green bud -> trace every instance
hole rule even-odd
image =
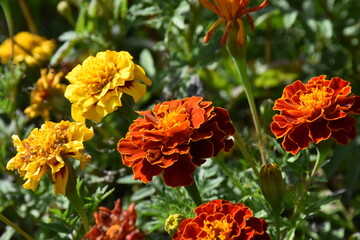
[[[179,227],[181,222],[185,219],[186,219],[185,217],[179,214],[172,214],[167,218],[165,222],[165,226],[164,228],[167,233],[171,236],[173,236],[177,231]]]
[[[281,205],[283,197],[285,194],[285,184],[282,175],[281,169],[275,164],[269,164],[262,166],[260,173],[260,187],[263,194],[265,198],[270,204],[272,206],[273,210],[279,213],[281,210]]]

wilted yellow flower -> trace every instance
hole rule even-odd
[[[80,167],[83,168],[90,162],[90,156],[83,153],[83,142],[92,138],[93,134],[92,128],[88,129],[84,123],[65,121],[57,123],[46,121],[40,129],[36,128],[31,132],[27,139],[21,141],[17,135],[12,136],[14,144],[17,150],[17,154],[8,163],[6,168],[10,170],[17,169],[20,175],[26,181],[23,186],[26,189],[36,190],[41,177],[46,173],[50,172],[54,188],[55,195],[62,194],[65,196],[69,170],[65,163],[67,158],[72,158],[80,161]]]
[[[63,73],[61,72],[55,74],[55,72],[52,68],[49,72],[47,69],[41,69],[41,76],[38,80],[36,84],[35,89],[31,92],[30,97],[30,106],[26,108],[24,112],[28,115],[28,117],[32,118],[36,117],[40,115],[43,119],[48,120],[50,119],[50,111],[53,110],[55,102],[58,103],[59,98],[63,97],[66,87],[66,85],[60,83]]]
[[[55,40],[47,40],[46,38],[27,32],[20,32],[13,37],[14,43],[14,53],[13,57],[15,63],[20,63],[24,61],[30,66],[40,64],[49,59],[49,58],[53,53],[56,47],[56,43]],[[0,56],[2,63],[8,62],[12,56],[11,55],[11,39],[6,39],[0,46]]]
[[[237,41],[239,46],[242,46],[246,41],[243,20],[244,15],[249,22],[252,30],[254,29],[254,25],[253,20],[249,13],[259,10],[267,5],[267,0],[264,0],[259,6],[248,8],[246,8],[250,0],[199,0],[202,5],[210,10],[216,14],[221,18],[215,21],[206,34],[204,38],[204,43],[208,42],[212,36],[215,30],[220,23],[225,23],[225,28],[224,33],[221,40],[221,44],[225,44],[226,42],[229,31],[231,28],[235,29]]]
[[[66,77],[70,83],[66,89],[65,96],[72,104],[72,118],[76,121],[84,122],[87,118],[98,122],[108,114],[113,112],[120,106],[122,106],[121,99],[123,93],[130,95],[136,103],[146,94],[146,85],[151,85],[151,80],[146,77],[143,69],[132,61],[132,57],[128,52],[124,51],[119,52],[107,50],[107,51],[97,53],[95,57],[91,56],[85,59],[83,63],[76,66]]]

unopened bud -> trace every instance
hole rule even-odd
[[[185,217],[179,214],[172,214],[167,218],[165,222],[165,226],[164,228],[167,233],[171,236],[173,236],[177,231],[179,227],[181,222],[185,219]]]
[[[263,194],[265,198],[270,204],[275,212],[280,212],[282,199],[285,194],[285,184],[282,175],[281,169],[275,164],[268,164],[263,166],[262,167],[260,173],[260,187]]]

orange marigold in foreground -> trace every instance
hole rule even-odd
[[[94,130],[86,128],[85,124],[66,121],[62,121],[58,123],[47,121],[39,128],[35,128],[25,140],[21,141],[17,135],[12,136],[17,152],[16,156],[9,161],[6,168],[10,170],[17,169],[19,173],[26,181],[23,187],[35,191],[42,176],[49,172],[53,181],[55,195],[62,194],[65,196],[69,170],[65,162],[67,157],[79,160],[81,168],[85,167],[86,163],[90,162],[90,156],[84,154],[83,149],[83,142],[92,138]]]
[[[357,135],[356,126],[355,128],[356,120],[348,114],[360,114],[360,97],[351,95],[351,90],[350,83],[340,78],[335,77],[330,80],[326,80],[326,75],[312,78],[306,85],[299,80],[288,86],[284,90],[281,98],[276,101],[273,110],[280,110],[280,114],[275,115],[271,124],[271,130],[277,138],[284,138],[282,144],[285,150],[295,155],[301,149],[308,148],[311,142],[316,144],[323,140],[326,140],[330,138],[334,139],[337,143],[345,145]]]
[[[24,61],[30,66],[38,64],[41,64],[50,58],[56,48],[56,44],[55,40],[47,40],[46,38],[27,32],[19,32],[13,37],[14,45],[14,53],[13,57],[15,63],[20,63]],[[11,39],[6,39],[0,46],[0,56],[2,63],[6,63],[10,60],[11,56]]]
[[[126,137],[122,139],[118,142],[118,149],[122,156],[122,160],[125,165],[133,168],[134,175],[134,179],[140,180],[146,183],[152,180],[152,177],[158,175],[163,172],[163,177],[165,184],[172,187],[185,186],[192,184],[193,180],[192,175],[196,168],[204,163],[205,159],[216,155],[223,149],[228,152],[233,145],[233,140],[227,137],[234,134],[235,130],[226,110],[222,108],[212,106],[210,101],[202,101],[202,97],[191,97],[180,100],[175,100],[161,103],[156,105],[152,111],[138,111],[137,113],[143,116],[136,119],[130,127]]]
[[[264,0],[259,6],[250,8],[246,8],[250,0],[203,0],[199,0],[202,5],[218,15],[220,17],[210,28],[206,34],[204,38],[204,43],[207,43],[211,38],[215,30],[220,23],[225,23],[225,28],[224,33],[221,40],[221,44],[225,44],[227,39],[228,34],[231,27],[235,28],[237,32],[236,35],[239,46],[242,46],[245,42],[246,38],[243,21],[243,16],[245,16],[249,22],[252,30],[254,30],[254,22],[252,18],[248,13],[253,12],[263,8],[267,5],[267,0]],[[213,1],[216,3],[214,5]]]
[[[196,217],[183,220],[180,225],[178,230],[172,238],[174,240],[208,240],[212,239],[229,240],[271,240],[267,232],[266,234],[267,224],[264,219],[253,217],[253,214],[251,210],[243,204],[234,204],[228,201],[218,199],[203,204],[194,209]]]
[[[146,77],[143,69],[132,61],[132,57],[128,52],[122,51],[119,52],[106,50],[108,51],[97,53],[95,57],[91,56],[86,59],[83,63],[76,66],[66,77],[70,83],[66,89],[65,96],[72,104],[71,114],[74,121],[84,122],[87,118],[99,122],[108,114],[114,112],[120,106],[122,106],[121,100],[123,93],[128,94],[137,102],[146,94],[146,85],[151,85],[151,80]]]
[[[60,83],[63,73],[61,72],[55,74],[53,69],[49,71],[46,69],[41,69],[41,76],[38,80],[36,84],[35,89],[31,92],[30,97],[30,106],[26,108],[24,112],[28,115],[28,117],[32,118],[36,117],[40,115],[43,119],[48,120],[50,119],[50,111],[52,111],[55,105],[59,103],[59,98],[62,98],[66,88],[66,85]]]
[[[145,235],[140,233],[139,229],[135,228],[136,215],[135,204],[131,203],[128,210],[122,210],[122,205],[120,198],[114,202],[115,205],[113,211],[105,207],[99,207],[99,212],[95,212],[94,216],[96,224],[84,237],[85,240],[143,240]]]

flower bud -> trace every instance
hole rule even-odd
[[[181,222],[185,219],[185,217],[179,214],[172,214],[167,218],[165,222],[165,226],[164,228],[167,233],[171,236],[173,236],[177,231],[179,227]]]
[[[278,166],[277,164],[269,164],[262,166],[260,173],[260,187],[263,194],[265,198],[270,204],[275,212],[280,212],[282,199],[285,194],[285,184],[283,179],[281,170]]]

